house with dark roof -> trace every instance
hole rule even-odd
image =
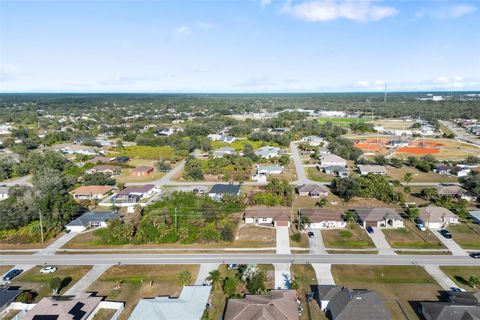
[[[267,295],[247,295],[242,299],[229,299],[227,305],[224,320],[250,320],[254,319],[277,320],[299,320],[298,309],[299,305],[297,301],[297,294],[295,290],[273,290]]]
[[[447,292],[447,297],[445,301],[431,302],[420,302],[420,312],[425,320],[471,320],[480,319],[480,305],[479,300],[480,292],[473,293],[471,292]]]
[[[284,226],[289,227],[290,225],[291,208],[285,207],[276,207],[258,206],[253,207],[245,208],[244,216],[244,220],[246,224],[266,225],[280,226]]]
[[[365,228],[368,227],[391,228],[399,228],[403,227],[403,219],[398,212],[391,208],[355,208],[353,209],[357,216],[357,222]]]
[[[147,185],[131,186],[127,187],[116,194],[111,198],[112,202],[119,203],[135,203],[145,198],[149,198],[155,194],[158,190],[155,185],[151,184],[145,184]]]
[[[215,184],[213,186],[209,192],[209,197],[215,200],[219,201],[223,199],[223,196],[227,194],[233,196],[238,196],[240,193],[240,185],[228,184]]]
[[[10,303],[14,301],[19,294],[22,293],[22,290],[18,290],[8,286],[0,286],[0,313],[8,307]]]
[[[304,185],[296,186],[295,190],[299,196],[309,196],[313,198],[326,197],[328,196],[329,192],[325,187],[317,184],[302,184]]]
[[[352,290],[346,287],[331,285],[317,285],[314,290],[314,295],[320,308],[333,320],[386,320],[393,319],[380,295],[376,291],[360,290]]]
[[[66,229],[72,232],[82,232],[88,228],[97,227],[106,227],[108,220],[118,219],[119,217],[118,213],[107,211],[91,211],[86,213],[85,213],[75,219],[66,225]]]
[[[333,209],[329,208],[303,208],[299,210],[299,215],[302,219],[306,217],[309,221],[306,228],[317,229],[331,229],[346,228],[347,223],[344,219],[344,213],[340,210]]]

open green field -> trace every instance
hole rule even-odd
[[[321,117],[323,118],[318,118],[318,122],[322,124],[324,123],[331,122],[339,126],[348,127],[351,123],[360,122],[367,122],[371,119],[361,118],[356,118],[346,117],[342,118],[336,117],[329,118],[331,117]]]
[[[375,248],[374,244],[364,229],[356,225],[352,228],[343,229],[327,230],[321,230],[322,236],[324,241],[325,247],[330,248],[341,248],[356,249],[371,248]]]
[[[253,148],[255,150],[262,147],[266,146],[270,146],[279,147],[281,146],[273,142],[259,141],[254,141],[246,139],[237,139],[232,143],[228,143],[217,141],[213,141],[211,142],[211,146],[213,150],[224,147],[230,147],[236,150],[237,151],[241,151],[245,148],[243,147],[247,144],[250,144]]]
[[[116,157],[121,156],[126,156],[132,158],[138,158],[142,159],[153,160],[164,159],[171,160],[175,158],[175,149],[169,146],[156,147],[148,146],[130,146],[126,147],[120,148],[115,148],[107,155]]]
[[[423,249],[443,249],[444,247],[435,235],[429,230],[425,231],[421,231],[410,221],[405,220],[404,222],[405,228],[389,229],[382,229],[382,231],[385,235],[386,240],[390,244],[392,248],[400,248]]]
[[[308,178],[314,181],[321,182],[328,182],[332,181],[335,177],[335,175],[331,174],[326,174],[322,172],[315,167],[308,167],[304,169],[306,169],[306,173]]]
[[[472,288],[468,283],[468,279],[472,276],[480,277],[480,267],[464,266],[441,266],[440,269],[456,283],[460,287],[465,289],[469,291],[474,291],[479,289],[477,288]]]
[[[447,229],[451,232],[452,236],[456,243],[458,243],[462,248],[469,249],[480,249],[480,226],[473,224],[460,224],[456,225],[450,225]]]
[[[387,167],[387,173],[389,177],[393,180],[398,180],[404,183],[404,178],[405,174],[410,173],[412,176],[412,183],[419,182],[441,182],[454,183],[458,182],[458,177],[451,175],[443,175],[432,172],[427,173],[411,167],[404,166],[400,168]]]
[[[380,294],[391,314],[393,319],[420,319],[414,310],[418,307],[417,301],[438,301],[437,296],[442,289],[435,281],[422,267],[414,266],[377,266],[355,265],[332,265],[332,273],[337,285],[342,285],[354,289],[360,289],[375,290]]]

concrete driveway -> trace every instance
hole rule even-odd
[[[77,295],[84,292],[108,269],[113,265],[107,265],[101,264],[103,265],[94,265],[91,270],[68,290],[65,293],[65,295]]]
[[[220,264],[210,263],[204,263],[200,265],[200,266],[196,281],[195,280],[195,285],[201,285],[205,282],[207,277],[208,277],[210,272],[219,268]]]
[[[372,240],[375,246],[377,247],[379,256],[380,255],[394,255],[396,254],[387,241],[386,242],[385,236],[381,229],[377,227],[373,227],[374,233],[369,233],[367,232],[368,235]]]
[[[422,267],[434,278],[436,282],[438,282],[441,287],[445,290],[450,290],[452,286],[453,287],[457,287],[457,286],[446,274],[441,271],[440,267],[435,265],[427,265]]]
[[[275,289],[289,289],[291,286],[291,275],[290,270],[291,264],[289,263],[276,263],[278,264],[273,264],[273,265],[275,269]]]
[[[432,232],[448,249],[452,254],[453,255],[468,255],[468,253],[462,248],[452,239],[447,239],[440,234],[439,231],[441,229],[436,229],[431,228]]]
[[[313,238],[308,238],[309,242],[309,247],[311,255],[312,254],[327,254],[324,244],[321,232],[319,229],[307,229],[307,232],[311,232],[315,233]]]
[[[315,263],[311,264],[316,274],[317,279],[317,283],[320,285],[335,285],[335,282],[333,276],[331,272],[331,264],[326,264]]]
[[[279,254],[291,254],[290,247],[289,228],[287,227],[276,227],[276,253]]]

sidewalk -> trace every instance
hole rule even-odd
[[[111,265],[94,265],[91,270],[68,290],[66,291],[64,295],[76,295],[85,292],[105,271],[111,267]]]
[[[386,242],[385,236],[381,229],[377,227],[373,227],[374,233],[369,233],[367,232],[368,235],[372,240],[374,244],[378,250],[378,254],[381,255],[396,255],[396,254],[387,241]]]

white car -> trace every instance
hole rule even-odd
[[[43,267],[40,271],[40,273],[52,273],[56,271],[57,269],[57,267],[53,266],[45,266],[47,267]]]
[[[421,223],[417,223],[416,225],[418,229],[422,231],[426,231],[426,229],[425,225]]]

